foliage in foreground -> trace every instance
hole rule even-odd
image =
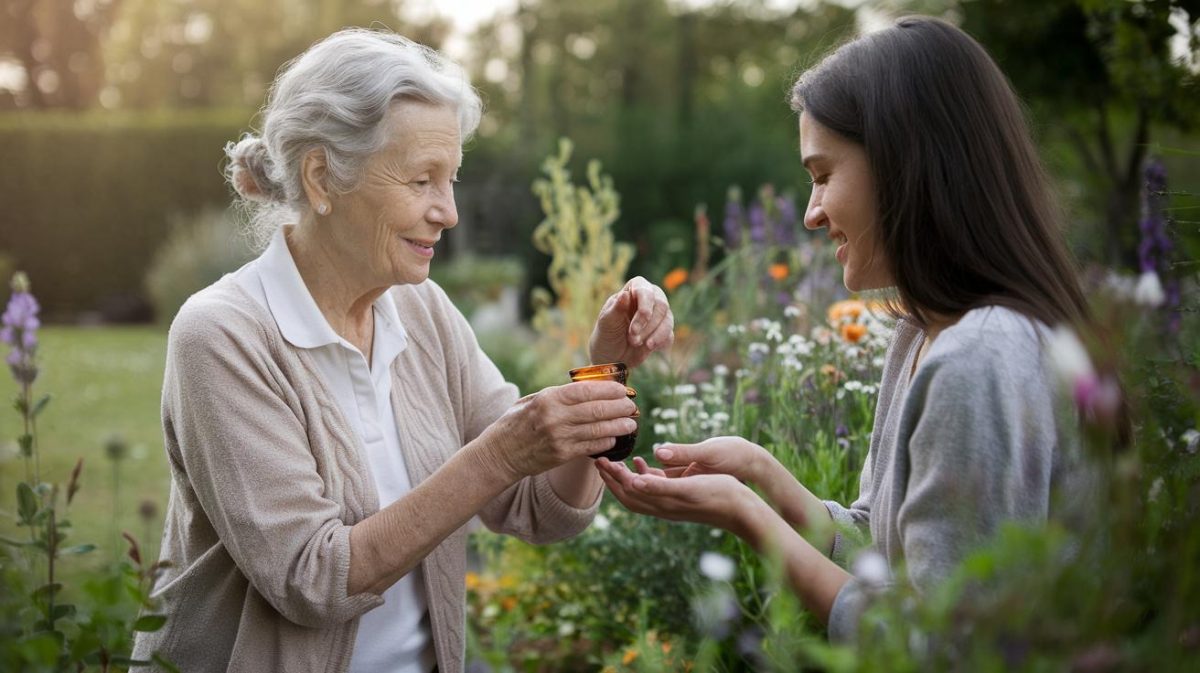
[[[36,422],[52,401],[49,395],[35,396],[34,389],[40,366],[37,355],[39,319],[39,306],[23,273],[13,278],[12,294],[3,317],[0,340],[10,347],[6,361],[19,390],[14,406],[21,419],[18,447],[25,463],[25,479],[17,484],[14,517],[17,529],[27,531],[27,539],[3,537],[4,553],[0,558],[0,666],[5,671],[73,671],[122,669],[142,663],[130,659],[133,633],[158,631],[165,623],[166,615],[157,614],[149,593],[156,575],[166,566],[166,562],[144,563],[138,543],[128,532],[123,535],[129,546],[127,558],[114,562],[76,587],[66,586],[62,577],[63,565],[76,557],[94,552],[96,545],[88,543],[68,545],[70,505],[81,487],[82,457],[78,460],[65,487],[42,481]],[[124,446],[115,440],[106,449],[115,463]],[[155,654],[154,661],[165,670],[175,670],[171,664]]]
[[[487,561],[484,572],[468,579],[475,670],[546,671],[601,667],[606,671],[663,671],[1186,670],[1200,655],[1200,455],[1200,322],[1196,317],[1196,278],[1183,276],[1166,242],[1166,179],[1150,166],[1140,277],[1093,269],[1085,277],[1098,319],[1096,332],[1054,340],[1051,357],[1076,405],[1091,460],[1103,479],[1088,526],[1008,527],[965,560],[940,588],[924,596],[903,589],[880,596],[861,627],[867,636],[855,647],[834,646],[789,592],[781,590],[775,569],[727,535],[631,515],[611,500],[604,503],[596,525],[572,541],[542,549],[482,534],[475,538]],[[670,359],[637,372],[644,452],[653,441],[693,441],[720,434],[741,434],[767,447],[817,495],[847,502],[854,498],[871,428],[878,375],[891,324],[871,298],[838,302],[828,252],[816,241],[798,244],[761,233],[787,224],[789,209],[768,189],[751,205],[752,217],[734,200],[727,209],[724,258],[710,269],[707,257],[664,278],[677,314],[677,345]],[[1131,442],[1119,441],[1122,397],[1133,421]],[[872,573],[871,552],[864,551],[850,570],[861,575]],[[710,223],[699,210],[696,231],[707,245]]]

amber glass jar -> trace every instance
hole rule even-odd
[[[636,391],[627,385],[628,368],[623,362],[593,365],[570,370],[569,374],[571,382],[586,381],[615,381],[626,386],[626,396],[633,400],[636,396]],[[636,443],[637,428],[632,433],[618,438],[613,448],[602,453],[591,456],[593,458],[605,457],[613,461],[623,460],[631,454]],[[636,420],[641,416],[636,407],[632,417]]]

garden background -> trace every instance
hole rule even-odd
[[[119,663],[151,569],[169,486],[158,416],[167,324],[185,297],[251,257],[221,175],[222,145],[250,128],[276,69],[313,41],[344,25],[383,25],[452,54],[467,66],[487,105],[478,135],[467,148],[457,196],[461,221],[446,237],[433,273],[474,323],[489,354],[524,392],[557,382],[578,359],[597,305],[562,298],[601,295],[636,273],[667,286],[678,317],[677,347],[635,376],[643,416],[639,447],[736,431],[766,445],[820,496],[852,500],[870,428],[878,366],[890,327],[868,299],[846,297],[831,250],[797,223],[809,193],[786,91],[797,74],[834,44],[907,11],[941,15],[965,27],[991,50],[1027,104],[1043,156],[1062,196],[1071,244],[1108,333],[1083,336],[1099,379],[1121,376],[1136,419],[1134,448],[1112,453],[1101,417],[1091,433],[1112,478],[1104,544],[1124,542],[1088,571],[1064,555],[1065,531],[1010,531],[951,587],[985,576],[1007,578],[985,606],[949,592],[916,608],[898,599],[878,618],[906,624],[857,652],[826,647],[817,628],[775,585],[772,570],[724,535],[631,517],[609,502],[594,528],[570,543],[536,549],[478,532],[469,589],[475,670],[856,670],[952,667],[1111,670],[1175,666],[1200,653],[1200,547],[1196,401],[1200,396],[1196,280],[1200,232],[1200,3],[1190,0],[891,0],[879,3],[728,0],[528,0],[487,3],[368,0],[0,0],[0,278],[24,270],[41,305],[36,392],[54,394],[36,418],[40,481],[60,484],[59,511],[73,520],[69,543],[95,543],[59,563],[63,597],[78,609],[61,616],[68,654],[29,634],[47,604],[17,571],[45,572],[24,548],[7,550],[0,669],[57,670],[74,661]],[[18,437],[25,433],[21,412],[0,413],[0,533],[19,542],[47,521],[24,526],[17,483],[30,480]],[[585,242],[619,242],[606,258],[577,243],[568,226],[586,231]],[[1144,272],[1153,272],[1163,296],[1145,295]],[[6,375],[0,398],[14,399],[22,389]],[[79,457],[78,492],[66,508],[66,493]],[[1014,600],[1036,589],[1045,597],[1035,608]],[[138,541],[143,564],[131,558],[123,531]],[[594,214],[575,217],[590,198]]]

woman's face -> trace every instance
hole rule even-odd
[[[892,274],[877,236],[877,210],[874,182],[864,148],[821,125],[806,112],[800,115],[800,144],[802,161],[813,180],[811,195],[804,218],[804,226],[811,230],[828,227],[828,235],[837,245],[836,257],[844,270],[844,285],[851,291],[873,290],[894,285]]]
[[[361,274],[363,281],[371,287],[422,283],[428,276],[435,245],[445,229],[454,227],[459,222],[452,190],[462,158],[458,118],[453,107],[406,101],[395,103],[383,121],[389,136],[389,142],[367,161],[361,182],[355,191],[339,196],[333,213],[344,217],[338,237],[349,253],[348,259],[361,260],[361,266],[350,273]]]

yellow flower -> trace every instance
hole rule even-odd
[[[627,648],[622,658],[622,664],[627,666],[637,659],[639,655],[638,651],[631,647]]]
[[[781,263],[774,263],[776,264],[771,264],[768,270],[770,277],[777,281],[784,281],[788,276],[789,272],[788,265]]]
[[[663,282],[663,286],[668,292],[672,292],[682,285],[687,282],[689,274],[687,270],[682,268],[675,268],[665,275]]]
[[[466,572],[465,581],[467,590],[475,590],[480,586],[481,582],[479,575],[474,572]]]
[[[850,323],[842,326],[841,331],[842,338],[851,343],[857,343],[867,332],[867,326],[857,323]]]

